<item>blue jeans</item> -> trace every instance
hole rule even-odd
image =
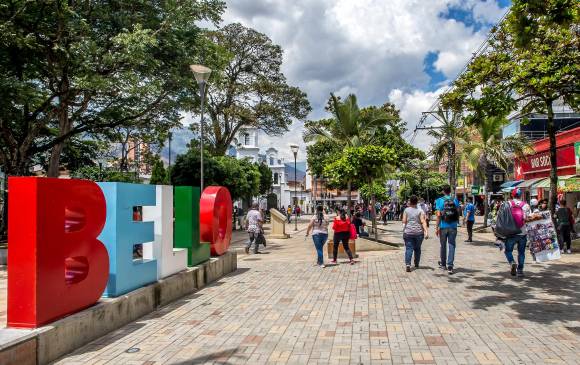
[[[424,236],[423,234],[419,235],[410,235],[404,234],[403,237],[405,244],[406,249],[405,252],[405,264],[410,267],[411,263],[411,260],[414,252],[414,264],[417,268],[419,265],[421,254],[421,247]]]
[[[323,263],[323,247],[327,240],[328,236],[328,234],[319,233],[312,236],[313,241],[317,252],[317,263],[320,265],[324,264]]]
[[[451,268],[453,268],[456,245],[457,228],[440,228],[440,258],[441,266]],[[447,248],[449,245],[449,251],[447,255]]]
[[[517,243],[518,261],[517,272],[523,272],[525,258],[525,254],[527,239],[526,235],[515,235],[517,236],[507,238],[505,245],[505,255],[509,264],[514,263],[513,250]]]

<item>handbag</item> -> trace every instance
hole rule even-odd
[[[350,228],[350,238],[351,240],[355,240],[357,238],[357,234],[355,225],[351,223]]]
[[[264,235],[263,232],[259,232],[256,237],[255,240],[256,247],[257,246],[262,245],[266,246],[266,240]]]

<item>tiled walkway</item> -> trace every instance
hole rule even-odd
[[[580,266],[567,258],[557,263],[528,265],[525,280],[510,277],[503,256],[487,242],[479,241],[469,245],[460,239],[456,260],[457,272],[453,277],[436,268],[438,244],[434,238],[424,242],[423,267],[411,273],[403,272],[403,251],[362,252],[359,263],[353,266],[343,264],[322,269],[313,265],[313,249],[310,239],[305,240],[302,232],[290,239],[271,242],[263,255],[239,256],[239,270],[214,284],[93,342],[60,360],[57,364],[196,364],[200,363],[245,364],[277,363],[282,364],[521,364],[580,364]],[[138,352],[128,353],[129,348],[137,348]]]

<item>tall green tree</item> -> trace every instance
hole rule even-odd
[[[356,147],[347,147],[342,153],[340,157],[326,166],[324,172],[331,180],[336,182],[358,180],[372,187],[376,180],[384,178],[387,172],[392,172],[398,163],[398,159],[395,151],[390,148],[386,147],[371,145],[365,145]],[[372,188],[371,190],[371,206],[372,226],[375,233],[375,238],[379,238],[376,228],[376,213],[375,211],[376,197]]]
[[[151,184],[156,185],[169,184],[169,179],[167,175],[167,172],[164,166],[162,161],[159,158],[154,162],[151,174],[150,183]]]
[[[229,147],[234,141],[236,134],[245,127],[255,127],[269,135],[279,135],[286,132],[294,119],[303,120],[311,110],[306,94],[296,87],[290,86],[281,70],[283,55],[281,47],[275,44],[266,35],[235,22],[215,31],[208,32],[207,36],[219,47],[224,50],[225,67],[213,71],[207,88],[206,109],[208,117],[203,131],[207,131],[206,142],[214,155],[224,155]],[[199,125],[194,123],[193,130],[198,131]],[[193,111],[200,112],[197,106]]]
[[[431,147],[431,153],[436,163],[439,163],[445,160],[448,176],[448,181],[451,187],[453,196],[455,194],[455,190],[457,183],[457,173],[459,162],[459,155],[457,151],[458,144],[465,140],[467,131],[463,123],[462,116],[458,113],[448,109],[446,110],[439,108],[433,115],[439,123],[428,131],[428,135],[434,138],[435,142]]]
[[[534,152],[530,142],[527,138],[520,135],[514,135],[503,138],[502,133],[503,127],[507,124],[507,120],[500,118],[487,118],[472,127],[467,135],[469,139],[463,145],[462,155],[468,167],[475,171],[477,171],[483,176],[486,192],[492,191],[492,175],[494,167],[498,167],[506,171],[514,157],[517,158],[523,158],[526,153]],[[487,220],[489,208],[488,198],[484,200],[484,227],[487,227]]]
[[[189,0],[177,2],[125,1],[93,1],[89,2],[54,0],[27,1],[23,0],[8,0],[0,6],[0,152],[0,163],[9,174],[22,175],[27,173],[31,159],[35,154],[50,151],[48,176],[57,176],[64,144],[72,137],[84,134],[97,135],[113,127],[132,123],[137,120],[153,125],[179,121],[179,107],[192,90],[193,82],[186,66],[199,59],[198,50],[205,41],[196,22],[202,20],[217,23],[225,6],[221,0]]]
[[[305,142],[309,142],[326,143],[327,147],[330,147],[329,151],[333,151],[333,148],[356,147],[372,144],[378,139],[377,129],[386,126],[389,121],[393,120],[395,116],[379,108],[368,109],[363,111],[359,108],[356,96],[351,94],[343,101],[331,94],[328,110],[332,113],[333,118],[329,119],[324,119],[317,122],[312,122],[307,124],[303,133],[303,138]],[[350,214],[352,203],[352,188],[353,180],[348,174],[344,174],[345,180],[341,181],[347,185],[347,203],[349,214]],[[340,182],[333,178],[335,184]]]
[[[556,145],[553,104],[560,98],[577,111],[580,99],[579,92],[580,58],[578,25],[580,21],[580,12],[577,1],[569,0],[514,0],[511,11],[504,22],[493,30],[486,52],[472,60],[466,72],[455,83],[455,90],[446,98],[449,103],[460,107],[465,104],[465,99],[478,99],[476,94],[495,95],[497,99],[510,101],[513,105],[517,104],[523,116],[530,112],[542,113],[547,116],[546,127],[550,143],[550,210],[554,212],[557,194],[557,170]]]

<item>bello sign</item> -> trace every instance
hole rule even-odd
[[[213,186],[206,188],[201,196],[198,188],[116,183],[96,183],[85,180],[26,177],[10,177],[9,181],[8,310],[8,327],[36,328],[91,306],[102,296],[117,297],[209,259],[211,254],[220,256],[229,248],[232,226],[232,201],[227,188]],[[143,257],[137,260],[133,258],[134,245],[144,244]],[[134,216],[135,207],[142,207],[142,217]]]

